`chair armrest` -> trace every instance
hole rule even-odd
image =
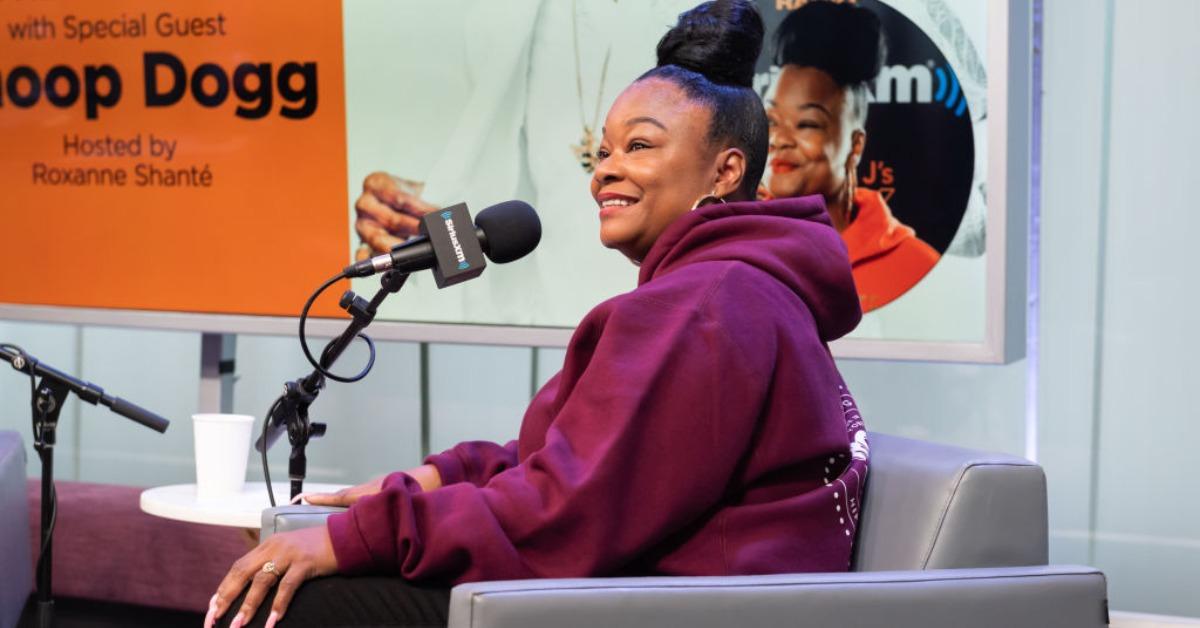
[[[266,509],[262,513],[260,539],[260,543],[276,532],[282,532],[323,525],[329,515],[346,510],[345,508],[307,505],[285,505]]]
[[[452,591],[449,628],[633,627],[771,627],[787,625],[888,626],[899,628],[1050,626],[1065,628],[1107,626],[1106,582],[1102,573],[1090,567],[1036,566],[1028,567],[727,577],[668,577],[600,579],[554,579],[462,584]]]
[[[449,628],[536,628],[569,625],[573,628],[643,627],[770,627],[795,624],[800,617],[808,625],[879,626],[902,628],[1053,626],[1065,628],[1107,626],[1108,620],[1105,576],[1092,567],[1059,566],[777,575],[765,576],[550,579],[473,583],[456,586],[452,594]],[[262,539],[274,533],[325,524],[328,515],[345,509],[313,506],[281,506],[263,511]]]
[[[33,586],[32,564],[26,472],[26,453],[21,437],[14,431],[0,431],[0,563],[4,570],[4,577],[0,579],[0,628],[10,628],[16,624]]]

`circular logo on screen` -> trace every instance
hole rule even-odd
[[[799,79],[784,80],[781,69],[772,65],[778,43],[790,39],[792,50],[782,55],[785,63],[825,72],[837,82],[861,85],[866,97],[865,144],[857,165],[857,188],[853,209],[839,227],[848,249],[864,312],[881,307],[905,293],[932,269],[953,240],[969,204],[975,168],[975,149],[970,105],[955,71],[933,40],[906,16],[879,0],[863,0],[821,10],[803,9],[804,1],[782,2],[758,0],[769,38],[758,64],[759,76],[756,87],[768,102],[776,135],[772,141],[773,162],[767,174],[767,190],[775,196],[789,188],[787,184],[772,185],[771,178],[807,167],[805,156],[788,157],[787,146],[818,135],[806,133],[804,115],[791,112],[812,98],[795,94],[808,88],[795,86]],[[868,21],[845,13],[869,10],[878,20],[885,52],[877,74],[871,74],[879,48]],[[836,196],[836,188],[822,191],[808,181],[794,193],[822,193]],[[825,142],[840,141],[832,131],[825,136]],[[810,0],[812,4],[834,5],[826,0]],[[842,154],[828,146],[825,155]],[[830,162],[829,167],[836,171],[840,163]],[[821,125],[819,117],[807,124]],[[794,9],[800,12],[784,21]]]
[[[884,3],[876,0],[859,0],[859,6],[872,10],[880,18],[887,46],[886,59],[872,91],[873,100],[868,110],[866,147],[859,169],[859,184],[880,191],[899,221],[913,228],[917,235],[940,253],[944,253],[958,229],[968,203],[975,165],[975,149],[969,105],[953,68],[931,39],[908,18]]]

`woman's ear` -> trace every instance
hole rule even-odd
[[[716,157],[716,180],[711,194],[722,198],[737,193],[746,174],[746,158],[743,150],[733,147],[719,151]]]

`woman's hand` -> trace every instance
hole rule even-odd
[[[266,627],[271,628],[284,616],[288,605],[299,586],[308,579],[336,573],[337,564],[329,534],[325,525],[288,532],[277,533],[237,561],[223,580],[211,601],[204,623],[205,628],[211,628],[216,620],[224,615],[246,586],[251,585],[229,628],[238,628],[253,617],[271,588],[277,586]]]
[[[360,485],[345,488],[333,493],[316,493],[299,495],[293,502],[301,499],[311,505],[348,507],[354,504],[361,498],[379,493],[382,489],[382,484],[386,476],[381,476]]]
[[[388,476],[384,475],[359,485],[342,489],[334,493],[324,493],[300,494],[293,502],[302,499],[309,504],[321,506],[334,506],[349,507],[362,498],[379,493],[382,489],[383,480]],[[423,465],[404,472],[417,481],[423,491],[431,491],[441,486],[441,476],[434,465]]]
[[[356,230],[363,242],[356,254],[357,262],[368,258],[373,254],[385,253],[408,238],[418,233],[420,217],[439,208],[421,199],[420,195],[423,190],[423,184],[380,172],[373,172],[364,179],[363,192],[356,201],[355,208],[357,213]]]
[[[266,627],[271,628],[282,617],[296,590],[305,580],[335,573],[337,564],[328,532],[325,525],[288,532],[277,533],[237,561],[223,580],[212,600],[205,621],[205,628],[209,628],[229,610],[229,606],[249,583],[250,589],[238,611],[241,620],[235,617],[230,628],[237,628],[253,617],[271,587],[278,585]],[[301,494],[302,499],[313,505],[349,507],[362,498],[379,493],[386,476],[381,476],[368,482],[332,493]],[[441,487],[441,476],[433,465],[424,465],[406,471],[426,492]],[[273,565],[272,569],[264,568],[269,564]]]

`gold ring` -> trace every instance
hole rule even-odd
[[[263,566],[261,570],[262,572],[281,577],[282,575],[277,568],[276,564],[272,561],[267,561]]]

